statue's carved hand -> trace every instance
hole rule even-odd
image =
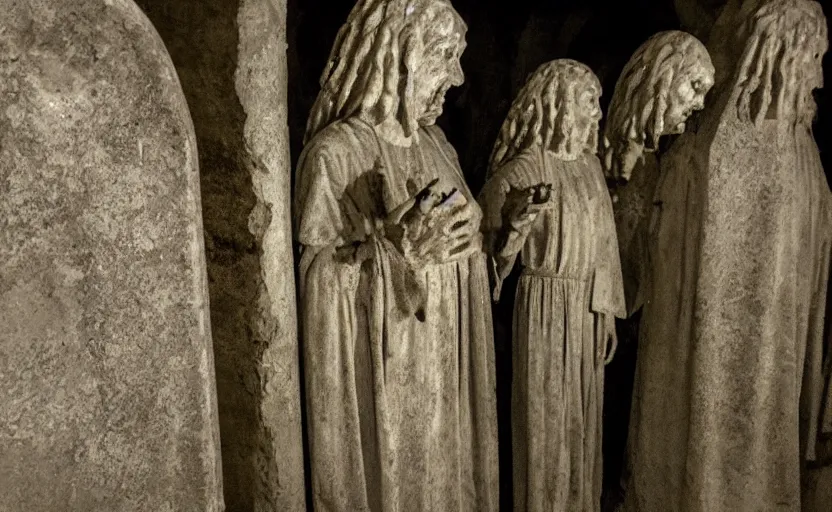
[[[551,184],[543,183],[521,189],[512,188],[507,192],[502,211],[503,217],[506,221],[506,231],[498,248],[498,253],[514,254],[520,250],[530,229],[540,212],[552,207],[551,194],[552,188]]]
[[[420,268],[428,264],[442,263],[465,258],[476,252],[481,250],[482,244],[479,228],[479,213],[457,189],[446,193],[438,192],[436,179],[431,184],[394,210],[385,221],[385,236],[414,268]]]
[[[604,361],[604,365],[608,365],[613,359],[617,350],[618,342],[614,315],[603,313],[597,313],[596,318],[596,329],[599,334],[598,351],[598,359]]]

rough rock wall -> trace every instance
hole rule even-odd
[[[199,151],[207,259],[215,351],[226,507],[229,512],[304,510],[304,500],[294,282],[289,211],[289,169],[286,140],[285,7],[281,0],[175,0],[138,0],[162,35],[175,63],[194,121]]]
[[[202,231],[196,143],[189,113],[172,62],[152,25],[131,0],[22,1],[0,0],[0,357],[0,510],[59,512],[219,512],[222,508],[218,425]]]

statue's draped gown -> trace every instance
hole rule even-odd
[[[659,174],[659,160],[654,152],[645,152],[639,162],[635,165],[631,178],[624,187],[617,189],[617,200],[613,206],[618,244],[620,253],[628,318],[643,307],[645,290],[649,289],[649,280],[647,236],[650,230],[649,224],[652,219],[653,202]]]
[[[543,183],[552,183],[552,208],[544,211],[535,219],[520,253],[521,274],[516,292],[513,320],[513,351],[512,420],[515,510],[534,512],[596,512],[600,506],[602,467],[601,462],[602,418],[605,342],[596,330],[596,313],[624,317],[624,301],[619,260],[611,202],[597,157],[587,154],[574,161],[564,161],[537,146],[523,152],[498,169],[488,181],[480,197],[484,212],[484,230],[492,237],[503,229],[503,206],[509,188],[521,189]]]
[[[486,260],[482,252],[460,261],[429,265],[415,275],[424,291],[423,321],[402,309],[402,274],[406,272],[389,241],[365,233],[364,220],[379,219],[438,177],[441,190],[459,189],[479,213],[461,174],[455,153],[438,127],[422,128],[410,148],[384,142],[366,122],[353,118],[330,125],[308,142],[299,162],[295,208],[297,240],[302,244],[301,281],[304,362],[314,507],[318,511],[496,511],[498,506],[497,432],[493,340]],[[336,257],[336,248],[366,238],[373,246],[373,257],[361,264]],[[386,182],[381,187],[374,176]]]
[[[830,431],[828,390],[823,377],[824,338],[823,333],[830,259],[831,197],[810,128],[793,122],[767,119],[759,127],[736,118],[736,94],[729,94],[705,117],[700,132],[684,134],[663,157],[648,236],[650,289],[645,291],[629,444],[630,475],[625,507],[628,512],[800,511],[800,471],[805,460],[812,459],[819,429]]]

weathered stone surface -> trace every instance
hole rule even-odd
[[[828,367],[824,320],[830,262],[832,201],[810,125],[817,109],[811,92],[822,85],[821,57],[827,50],[827,23],[817,2],[807,0],[775,0],[763,2],[747,14],[717,23],[737,42],[736,47],[726,44],[709,53],[730,66],[717,72],[715,86],[697,129],[683,134],[662,158],[649,243],[651,283],[644,302],[630,438],[632,467],[624,510],[710,511],[715,510],[799,510],[801,506],[801,478],[805,461],[818,462],[816,441],[832,432],[828,414],[830,401],[823,368]]]
[[[280,0],[227,1],[201,0],[136,0],[159,31],[173,59],[192,115],[199,149],[207,264],[215,351],[223,467],[224,497],[228,512],[304,510],[304,491],[294,284],[289,217],[290,167],[286,160],[286,139],[285,6]]]
[[[2,1],[3,27],[0,33],[0,408],[0,509],[50,511],[218,511],[222,509],[219,445],[204,260],[196,146],[191,121],[175,72],[163,44],[142,12],[130,0]]]
[[[259,408],[262,424],[259,465],[259,485],[255,501],[255,511],[305,511],[305,498],[299,381],[296,303],[291,221],[291,169],[287,118],[286,19],[286,0],[242,0],[238,16],[239,46],[236,88],[239,99],[247,115],[244,130],[244,137],[250,163],[248,168],[257,202],[249,217],[249,227],[260,248],[260,276],[254,329],[256,338],[267,341],[257,370],[262,392]]]
[[[705,46],[692,35],[679,31],[663,31],[651,37],[636,50],[619,77],[608,111],[604,136],[604,164],[608,177],[627,181],[625,186],[617,187],[614,193],[617,200],[614,207],[618,242],[621,256],[628,315],[632,315],[642,307],[648,284],[650,222],[655,214],[653,200],[660,174],[658,149],[660,139],[668,135],[684,133],[690,114],[703,109],[706,95],[713,86],[715,71]]]
[[[804,480],[803,497],[801,507],[802,512],[824,512],[828,511],[832,502],[832,474],[832,465],[811,470],[806,473]]]
[[[299,161],[294,200],[295,235],[302,248],[300,267],[301,315],[313,502],[315,510],[347,511],[360,510],[498,510],[497,443],[492,323],[488,294],[488,274],[479,231],[482,214],[465,182],[455,152],[435,123],[442,112],[446,90],[464,82],[459,57],[465,46],[465,24],[448,0],[359,0],[352,9],[335,42],[321,80],[321,90],[309,116],[306,145]]]

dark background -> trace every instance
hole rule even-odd
[[[655,32],[684,28],[704,40],[723,0],[454,0],[453,4],[468,24],[468,47],[461,60],[467,79],[464,85],[449,92],[443,117],[438,121],[458,153],[462,168],[474,193],[482,186],[491,149],[512,100],[529,74],[544,62],[558,58],[571,58],[587,64],[598,76],[605,92],[601,102],[605,112],[619,73],[635,49]],[[288,27],[290,87],[289,108],[293,163],[300,154],[307,115],[319,90],[319,79],[336,34],[354,4],[353,0],[289,0]],[[638,317],[618,324],[621,343],[615,360],[607,368],[604,414],[604,508],[610,510],[617,497],[625,447],[635,363]],[[508,384],[511,378],[510,338],[512,301],[504,299],[514,295],[508,290],[502,303],[495,307],[495,322],[500,430],[501,501],[503,510],[511,510],[510,397]],[[818,93],[819,115],[815,133],[826,169],[832,171],[832,161],[828,151],[832,121],[830,93],[828,89]],[[832,63],[828,54],[825,61],[826,84],[830,84]],[[830,16],[829,0],[823,0],[824,11]]]

